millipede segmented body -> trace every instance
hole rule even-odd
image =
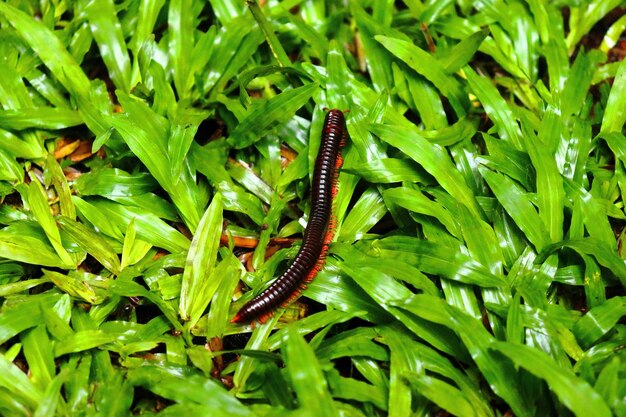
[[[347,137],[344,115],[342,111],[334,109],[328,111],[324,124],[319,152],[315,164],[311,193],[311,210],[300,250],[286,271],[262,293],[244,305],[231,321],[233,323],[242,323],[256,320],[263,322],[267,320],[279,306],[285,306],[296,299],[307,284],[312,281],[323,266],[329,246],[334,236],[333,200],[336,192],[338,171],[342,164],[341,147],[345,144]]]

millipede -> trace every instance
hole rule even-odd
[[[337,184],[338,172],[343,162],[341,151],[347,140],[347,133],[344,114],[341,110],[333,109],[327,111],[323,128],[319,152],[315,164],[311,192],[311,208],[307,225],[304,234],[301,246],[296,256],[285,272],[264,291],[243,306],[233,318],[231,323],[243,323],[257,320],[262,323],[272,316],[274,310],[280,306],[285,307],[298,298],[301,292],[315,277],[324,265],[329,246],[333,240],[336,220],[333,214],[333,203],[337,190]]]

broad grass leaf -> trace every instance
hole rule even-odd
[[[188,98],[193,79],[191,71],[193,47],[194,41],[196,14],[199,8],[194,6],[193,1],[187,0],[174,0],[169,5],[168,12],[169,42],[168,47],[173,73],[173,79],[179,99],[184,100]]]
[[[21,138],[4,129],[0,129],[0,149],[17,158],[24,158],[35,159],[44,158],[48,152],[43,148],[43,144],[39,137],[32,132],[22,132]]]
[[[101,230],[110,230],[110,236],[114,237],[119,236],[122,243],[123,237],[119,230],[126,230],[130,222],[134,219],[137,231],[137,237],[155,246],[163,248],[173,253],[187,250],[189,246],[189,240],[177,230],[152,214],[136,208],[101,199],[93,199],[88,202],[77,197],[72,197],[80,213],[84,216],[96,227]]]
[[[191,328],[196,324],[212,297],[216,288],[209,285],[210,281],[221,279],[212,274],[216,262],[222,228],[223,211],[222,196],[218,193],[213,198],[211,203],[203,215],[190,246],[183,275],[179,308],[180,314],[183,319],[188,321]],[[208,292],[208,288],[213,288],[212,292]]]
[[[341,268],[354,279],[367,295],[371,297],[379,308],[387,311],[426,341],[444,352],[454,355],[463,356],[464,354],[457,341],[449,330],[417,318],[408,317],[406,313],[393,307],[397,303],[410,297],[413,292],[389,276],[373,267],[352,267],[343,263]],[[388,319],[383,321],[378,320],[379,323],[389,323]]]
[[[12,307],[4,306],[0,319],[0,343],[4,344],[6,341],[27,329],[39,325],[42,321],[42,311],[47,310],[51,310],[61,297],[59,293],[51,293],[50,292],[29,297],[22,302]]]
[[[0,386],[7,390],[10,394],[18,403],[31,410],[35,409],[43,398],[43,392],[32,383],[25,373],[21,370],[3,355],[0,355]]]
[[[0,180],[5,181],[17,182],[22,178],[23,174],[23,169],[17,161],[15,156],[4,150],[0,149]]]
[[[518,380],[512,381],[511,377],[517,373],[509,361],[505,359],[503,355],[499,354],[491,349],[495,340],[491,334],[483,327],[482,323],[456,308],[450,306],[443,300],[425,295],[416,295],[399,303],[397,307],[412,313],[429,321],[442,324],[457,333],[470,353],[472,358],[495,393],[506,401],[517,416],[533,416],[533,411],[528,406],[522,395]]]
[[[620,64],[611,89],[604,113],[601,129],[602,133],[622,132],[624,125],[626,122],[626,105],[623,99],[626,95],[626,64],[623,59]]]
[[[92,34],[98,46],[102,58],[116,87],[125,92],[129,92],[131,87],[131,66],[127,48],[122,29],[116,13],[115,5],[112,0],[90,0],[84,9],[87,15]]]
[[[363,319],[377,323],[386,321],[390,318],[381,307],[375,302],[353,281],[341,277],[337,268],[335,260],[327,259],[327,266],[319,273],[314,281],[308,285],[308,287],[303,294],[307,297],[324,304],[344,312],[362,315]]]
[[[574,114],[578,114],[583,108],[591,83],[595,68],[600,58],[597,54],[582,52],[577,55],[568,75],[561,97],[561,116],[567,116]]]
[[[358,328],[347,331],[324,340],[316,350],[316,356],[321,360],[331,360],[343,357],[360,356],[367,357],[381,361],[387,361],[389,357],[388,351],[383,347],[373,341],[378,335],[377,331],[373,328]]]
[[[53,417],[57,415],[57,409],[61,404],[61,409],[66,409],[66,405],[63,401],[61,393],[62,385],[68,380],[69,372],[66,368],[56,376],[46,388],[43,394],[43,397],[36,410],[33,416],[36,417]]]
[[[357,162],[353,165],[345,164],[341,170],[358,176],[371,183],[383,183],[383,184],[407,181],[414,183],[428,183],[429,181],[427,174],[421,172],[418,166],[408,160],[392,158],[382,158],[364,162]]]
[[[623,15],[613,23],[606,32],[601,45],[599,49],[606,53],[613,47],[617,44],[621,34],[626,30],[626,15]]]
[[[60,211],[62,215],[74,220],[76,217],[76,210],[71,198],[72,193],[66,177],[60,164],[56,160],[52,154],[48,154],[46,161],[45,181],[53,186],[59,199]]]
[[[424,138],[435,144],[443,146],[450,146],[462,141],[471,139],[477,131],[478,127],[476,121],[469,118],[462,118],[450,126],[446,123],[443,127],[433,130],[425,130],[420,133]]]
[[[286,337],[286,333],[292,329],[296,330],[300,335],[305,336],[321,330],[325,333],[332,328],[333,325],[346,322],[351,319],[354,315],[337,310],[329,310],[312,314],[297,321],[290,323],[290,325],[277,331],[269,337],[266,346],[268,351],[273,351],[280,348],[283,342]],[[314,345],[313,347],[320,348]]]
[[[8,3],[0,3],[0,14],[2,14],[36,53],[59,81],[71,94],[84,97],[87,97],[90,87],[90,81],[73,57],[69,53],[56,35],[41,23]]]
[[[23,345],[23,350],[33,381],[41,390],[45,390],[56,374],[53,350],[53,346],[47,332],[45,325],[41,324],[20,334],[20,338]]]
[[[157,184],[152,176],[148,173],[143,173],[139,172],[131,174],[117,168],[102,167],[83,174],[74,181],[73,189],[79,194],[85,196],[91,196],[96,195],[110,198],[113,197],[125,197],[138,196],[155,190]]]
[[[171,127],[170,122],[157,114],[142,101],[118,91],[118,98],[127,113],[111,117],[110,121],[132,151],[148,169],[154,177],[170,196],[178,211],[188,227],[193,231],[197,226],[200,216],[200,208],[197,203],[203,199],[199,198],[199,190],[194,178],[189,169],[181,169],[179,176],[172,177],[172,165],[168,157],[167,142]]]
[[[291,61],[284,49],[282,44],[276,35],[274,26],[271,21],[267,19],[264,12],[257,2],[254,1],[246,3],[251,13],[262,32],[269,47],[272,52],[273,58],[277,61],[280,66],[286,67],[291,66]]]
[[[56,344],[54,352],[56,358],[66,354],[79,352],[91,349],[114,341],[118,339],[118,335],[109,334],[101,330],[83,330],[75,333],[60,344]]]
[[[238,17],[246,11],[245,5],[234,2],[227,0],[212,0],[211,5],[218,20],[224,25],[225,25],[234,19]]]
[[[354,206],[349,212],[343,221],[340,235],[338,236],[338,240],[346,241],[351,241],[358,240],[383,218],[383,216],[387,213],[387,209],[380,194],[374,188],[368,188],[361,196]]]
[[[249,167],[234,161],[229,161],[227,167],[228,172],[232,178],[234,180],[245,187],[248,191],[260,199],[264,204],[270,204],[274,192],[271,186],[260,177]]]
[[[13,283],[1,284],[0,287],[0,297],[6,297],[15,294],[21,293],[37,286],[51,281],[45,277],[43,278],[30,279]]]
[[[69,274],[68,275],[53,271],[47,270],[43,270],[45,276],[60,290],[75,298],[81,299],[93,305],[102,303],[108,296],[106,290],[110,286],[110,282],[100,277],[100,279],[90,279],[91,277],[85,277]]]
[[[337,415],[336,408],[331,395],[328,390],[327,382],[318,359],[317,358],[314,351],[296,331],[292,330],[287,332],[287,336],[283,352],[287,372],[298,401],[299,407],[321,417],[326,416],[330,417]]]
[[[409,106],[417,110],[420,116],[421,121],[426,129],[440,129],[445,128],[448,124],[442,101],[438,89],[422,76],[416,73],[402,71],[400,67],[394,65],[394,78],[399,85],[402,79],[406,84],[407,88],[406,97],[403,97]]]
[[[223,274],[220,282],[211,301],[211,306],[207,316],[206,325],[206,332],[207,338],[216,337],[221,337],[226,331],[230,312],[229,309],[232,299],[232,295],[241,277],[245,271],[237,258],[233,255],[229,253],[223,261],[225,266],[223,270]]]
[[[445,52],[443,56],[439,58],[442,65],[445,69],[447,73],[451,74],[457,72],[467,64],[478,50],[483,41],[488,35],[488,30],[482,30],[472,34]]]
[[[108,242],[96,232],[86,226],[67,217],[62,216],[57,219],[58,224],[64,232],[84,250],[100,262],[103,266],[114,274],[119,275],[121,268],[120,262],[118,256]]]
[[[436,404],[443,409],[455,415],[461,416],[474,417],[477,415],[472,404],[459,389],[439,379],[424,375],[409,373],[405,377],[413,389]]]
[[[611,271],[623,284],[626,284],[626,263],[619,256],[614,249],[610,247],[603,242],[593,237],[570,239],[547,246],[540,256],[544,259],[557,250],[564,247],[570,248],[581,254],[593,256],[599,264]]]
[[[555,146],[551,143],[552,137],[558,137],[558,135],[550,135],[551,128],[547,127],[548,134],[542,134],[546,124],[550,124],[552,119],[549,115],[545,115],[540,129],[538,138],[527,132],[523,139],[536,172],[537,203],[539,216],[547,229],[551,242],[560,241],[563,237],[565,195],[563,179],[558,169],[553,150]]]
[[[497,130],[501,138],[510,141],[518,149],[522,149],[520,138],[521,132],[511,109],[509,106],[489,79],[478,75],[475,71],[466,65],[463,70],[467,78],[471,91],[480,101],[486,112],[494,123]]]
[[[208,65],[204,71],[206,75],[200,84],[200,91],[210,91],[209,100],[214,101],[220,99],[219,95],[225,87],[241,70],[250,60],[253,54],[257,52],[260,45],[264,40],[263,34],[259,28],[251,22],[250,15],[244,14],[233,20],[219,32],[212,45],[212,57],[220,57],[220,59],[207,59]]]
[[[610,299],[588,311],[584,316],[577,321],[573,329],[574,333],[583,346],[590,346],[601,337],[613,329],[618,322],[626,313],[626,300],[622,297],[616,297]]]
[[[135,264],[141,260],[148,252],[153,247],[150,244],[141,240],[136,238],[136,229],[134,219],[132,219],[127,228],[124,236],[124,240],[122,250],[121,263],[120,267],[122,270],[127,267]]]
[[[566,42],[569,50],[572,51],[576,45],[582,38],[585,34],[589,32],[593,26],[605,16],[613,9],[622,3],[618,0],[593,0],[584,4],[578,5],[572,8],[569,18],[569,23],[570,31],[567,35]]]
[[[571,370],[563,368],[556,363],[545,353],[529,346],[502,342],[494,342],[491,349],[496,350],[507,357],[518,366],[523,368],[547,382],[549,387],[563,403],[567,407],[578,417],[607,417],[612,415],[611,411],[602,398],[588,383],[574,374]]]
[[[51,213],[45,193],[43,188],[38,181],[32,181],[28,188],[28,203],[34,216],[48,238],[48,239],[66,268],[73,269],[77,266],[70,256],[62,244],[59,230]]]
[[[203,375],[187,367],[167,365],[147,365],[130,370],[127,375],[128,380],[132,386],[141,386],[160,396],[182,405],[196,406],[200,405],[221,414],[236,417],[252,417],[256,415],[230,394],[226,390],[222,385],[212,379],[208,379]]]
[[[350,82],[348,77],[349,71],[348,66],[342,54],[342,47],[334,40],[330,42],[327,60],[327,66],[328,76],[326,84],[326,100],[331,108],[339,109],[343,111],[350,110],[350,102],[346,99],[350,94]]]
[[[469,101],[463,93],[462,85],[457,79],[447,74],[443,66],[437,59],[427,52],[404,40],[392,38],[386,36],[378,35],[374,38],[399,59],[407,64],[408,66],[427,79],[449,100],[458,117],[464,116],[469,106]]]
[[[157,306],[168,320],[174,329],[181,332],[183,331],[183,327],[180,323],[180,319],[172,305],[167,302],[158,294],[148,290],[142,286],[133,282],[125,282],[121,280],[115,280],[110,288],[110,294],[119,295],[127,297],[144,297]]]
[[[388,204],[394,204],[410,211],[432,217],[445,226],[449,233],[457,238],[461,236],[460,226],[452,214],[441,204],[438,201],[432,200],[418,190],[406,187],[398,187],[388,189],[383,192],[383,197]]]
[[[294,115],[296,111],[308,101],[319,86],[315,83],[310,83],[303,86],[289,90],[284,91],[278,95],[252,107],[230,135],[227,142],[234,147],[240,149],[249,146],[257,141],[277,126],[286,122]]]
[[[131,39],[128,46],[135,56],[139,56],[139,51],[144,42],[149,41],[152,36],[154,28],[160,12],[166,0],[157,0],[149,2],[140,2],[137,14],[137,23],[133,30]]]
[[[526,237],[535,247],[539,251],[543,250],[550,242],[550,238],[545,225],[537,212],[530,199],[528,193],[523,192],[512,180],[504,175],[482,168],[481,173],[494,194],[500,203],[515,222],[518,227],[524,232]]]
[[[383,327],[381,333],[385,342],[389,347],[390,352],[389,389],[389,401],[388,408],[390,417],[401,417],[411,413],[412,405],[412,395],[411,390],[404,378],[408,373],[422,371],[422,364],[420,358],[410,349],[409,340],[406,335],[391,327]]]
[[[387,400],[388,394],[384,387],[366,383],[358,379],[345,377],[340,376],[339,372],[335,370],[327,375],[328,383],[332,394],[334,398],[356,401],[361,404],[365,403],[373,405],[379,409],[383,410],[387,410]]]
[[[10,110],[0,110],[0,124],[3,128],[13,130],[22,130],[38,128],[52,130],[64,129],[84,124],[80,114],[74,110],[63,108],[42,107],[40,108],[29,108]]]
[[[454,281],[486,287],[497,287],[505,285],[504,278],[491,273],[488,268],[464,253],[460,246],[455,247],[444,242],[437,242],[404,236],[396,236],[382,239],[372,244],[370,254],[375,257],[390,258],[405,262],[415,267],[423,272],[435,275],[440,275]]]
[[[413,129],[407,130],[405,126],[385,125],[373,125],[370,131],[386,142],[402,151],[419,164],[430,174],[437,179],[438,183],[452,196],[467,207],[474,214],[480,216],[481,211],[470,188],[468,187],[460,173],[452,163],[446,151],[441,146],[432,144],[422,137]]]

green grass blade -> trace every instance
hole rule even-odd
[[[371,188],[362,194],[361,198],[357,201],[352,209],[345,218],[342,224],[341,231],[338,240],[344,241],[357,240],[366,233],[387,213],[387,209],[380,194],[375,190]]]
[[[223,208],[221,194],[217,193],[214,197],[201,220],[188,252],[185,270],[183,274],[179,308],[180,315],[185,320],[189,321],[189,327],[194,327],[213,296],[213,292],[207,293],[207,280],[220,278],[211,276],[216,262],[222,228],[222,214]]]
[[[76,126],[83,124],[83,120],[79,113],[73,110],[61,108],[52,108],[44,107],[42,108],[33,108],[13,110],[4,110],[0,111],[0,125],[4,128],[14,130],[23,130],[35,128],[48,129],[63,129]]]
[[[469,209],[475,215],[480,216],[481,210],[478,206],[471,190],[465,183],[462,177],[450,160],[444,149],[438,145],[431,144],[412,129],[408,130],[405,126],[382,125],[373,125],[370,130],[384,141],[401,150],[424,168],[427,172],[431,174],[446,191]]]
[[[93,37],[98,45],[102,58],[109,71],[110,76],[116,87],[126,92],[130,91],[131,72],[130,61],[126,44],[122,30],[116,13],[115,6],[112,0],[90,0],[85,9]]]
[[[457,72],[466,65],[477,51],[485,38],[487,37],[488,33],[486,30],[482,30],[469,36],[450,49],[450,51],[446,51],[445,55],[440,59],[442,65],[449,74]]]
[[[169,46],[170,57],[173,69],[173,77],[179,99],[185,100],[189,94],[191,77],[190,68],[192,61],[191,55],[193,51],[194,34],[195,30],[194,23],[195,18],[194,13],[195,11],[193,2],[189,0],[175,0],[170,3],[168,11],[168,24],[170,29]]]
[[[579,320],[575,324],[573,331],[583,346],[590,346],[606,333],[613,329],[621,317],[626,316],[626,304],[623,297],[615,297],[593,308],[588,312]]]
[[[286,368],[292,385],[299,403],[299,407],[318,416],[334,416],[338,414],[331,395],[328,391],[327,383],[320,364],[317,359],[313,350],[298,333],[293,330],[288,331],[283,355],[285,359]]]
[[[433,322],[439,323],[455,331],[463,341],[482,374],[496,394],[505,399],[516,415],[523,416],[529,416],[533,415],[532,409],[528,408],[519,390],[519,382],[512,383],[511,377],[516,374],[512,365],[501,355],[493,351],[491,347],[495,341],[480,322],[461,311],[446,304],[445,301],[424,295],[417,295],[397,305],[398,307]]]
[[[478,75],[474,70],[466,66],[463,70],[466,75],[468,83],[472,92],[481,102],[486,112],[493,121],[501,138],[507,140],[511,141],[516,148],[522,149],[520,141],[520,131],[512,112],[509,106],[502,97],[494,85],[486,78]]]
[[[268,133],[278,125],[281,125],[291,119],[297,110],[305,104],[312,96],[319,86],[315,83],[311,83],[300,87],[285,91],[280,94],[257,105],[251,108],[248,113],[231,134],[228,139],[229,144],[239,149],[251,145]]]
[[[91,229],[80,223],[74,221],[66,217],[62,216],[57,219],[60,228],[65,232],[84,250],[91,255],[103,265],[108,270],[114,274],[119,275],[121,268],[119,258],[109,243],[98,234]]]
[[[527,239],[536,247],[537,251],[543,250],[550,242],[546,227],[543,223],[543,221],[532,204],[528,194],[523,192],[512,180],[501,174],[485,169],[481,169],[481,173],[500,203],[515,222],[520,229],[525,233]]]
[[[557,396],[577,417],[597,417],[612,416],[611,411],[598,393],[583,380],[577,377],[569,370],[559,366],[544,353],[539,350],[524,345],[520,345],[503,342],[494,342],[493,349],[505,355],[518,366],[547,381],[550,388]]]
[[[374,38],[397,57],[418,73],[422,75],[436,86],[443,95],[448,98],[456,113],[460,117],[465,116],[469,103],[466,97],[462,92],[462,87],[459,81],[452,76],[447,75],[443,65],[430,54],[406,41],[379,35]]]
[[[20,35],[30,46],[37,54],[64,87],[73,94],[84,97],[87,97],[90,87],[90,83],[88,78],[72,56],[67,51],[55,34],[45,27],[42,23],[37,21],[20,10],[6,3],[0,4],[0,13],[7,19]]]
[[[7,359],[4,355],[0,355],[0,386],[7,390],[19,403],[31,409],[35,409],[42,399],[43,395],[42,391],[38,389],[20,369]]]
[[[57,407],[61,406],[64,408],[63,400],[61,394],[61,387],[68,377],[68,371],[63,371],[57,375],[47,387],[44,392],[42,400],[39,404],[34,414],[34,417],[53,417],[57,416]]]
[[[626,105],[623,99],[626,95],[626,64],[623,59],[620,64],[611,89],[602,121],[601,131],[605,133],[616,132],[621,132],[626,121]]]
[[[177,367],[165,365],[146,365],[129,371],[127,378],[133,386],[142,386],[160,396],[184,405],[196,406],[200,405],[207,409],[213,410],[217,413],[237,417],[253,417],[257,415],[244,406],[224,389],[222,385],[215,381],[193,371],[186,367]]]
[[[32,212],[48,238],[48,239],[66,268],[74,269],[76,265],[62,244],[59,230],[50,211],[44,189],[38,181],[33,181],[28,188],[28,202]]]

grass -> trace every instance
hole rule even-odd
[[[0,5],[0,416],[342,416],[581,417],[626,416],[626,326],[624,230],[626,83],[623,34],[626,27],[623,0],[555,1],[526,0],[388,1],[383,0],[250,2],[228,0],[194,1],[10,0]],[[265,325],[237,326],[228,323],[233,313],[274,279],[294,256],[309,208],[309,183],[326,107],[347,110],[348,144],[336,199],[337,232],[326,266],[297,303],[279,312]]]

